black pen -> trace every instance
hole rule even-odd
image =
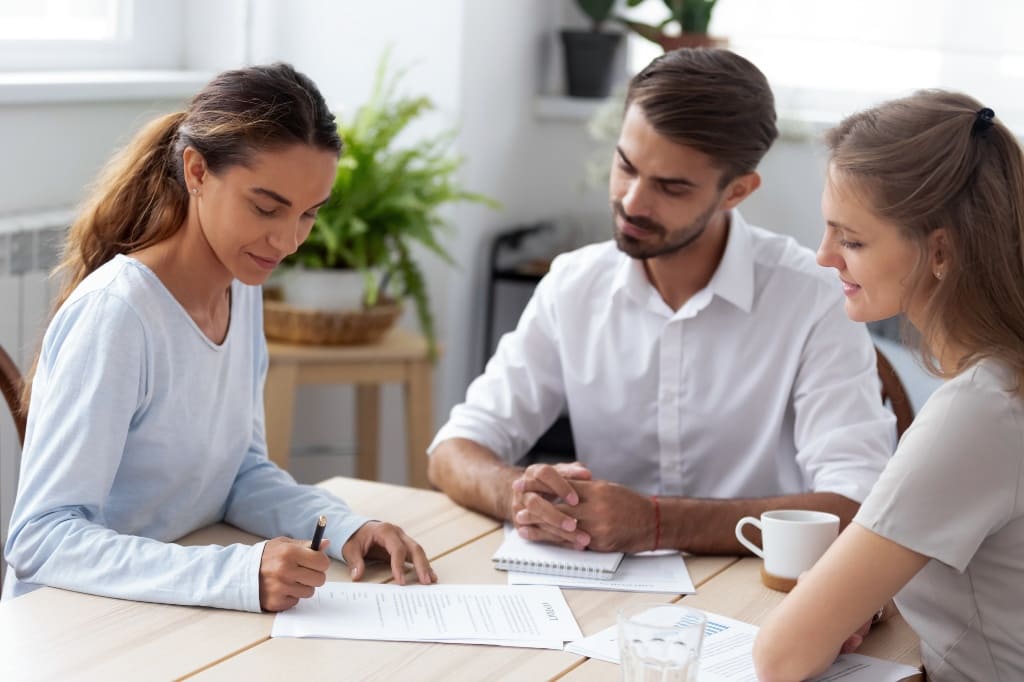
[[[319,551],[327,521],[326,516],[320,515],[316,526],[310,548],[315,551]]]

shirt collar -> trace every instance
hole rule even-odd
[[[754,266],[750,228],[737,209],[729,212],[729,233],[723,257],[705,290],[724,299],[747,313],[751,312],[754,290]],[[648,278],[642,261],[623,255],[613,281],[613,291],[623,290],[631,299],[642,305],[656,305],[651,296],[664,305]]]
[[[747,313],[751,311],[754,292],[754,267],[751,230],[737,209],[733,209],[729,214],[730,224],[726,247],[719,265],[707,286],[713,294],[722,298]]]
[[[612,292],[621,291],[632,300],[641,305],[645,306],[650,302],[652,294],[657,296],[657,292],[649,281],[642,260],[633,258],[619,251],[621,257],[613,279]]]

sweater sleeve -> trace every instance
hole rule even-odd
[[[125,444],[130,427],[145,416],[148,404],[148,344],[145,326],[132,307],[114,295],[101,291],[88,294],[61,308],[46,333],[34,383],[18,493],[5,552],[8,563],[19,581],[126,599],[259,611],[258,570],[264,544],[188,547],[113,530],[105,520],[105,506],[125,454]]]

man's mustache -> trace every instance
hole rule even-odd
[[[630,223],[642,229],[658,232],[664,232],[665,228],[659,223],[648,218],[640,216],[631,216],[625,212],[621,202],[615,201],[612,205],[617,216]]]

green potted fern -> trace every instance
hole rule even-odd
[[[282,275],[285,301],[292,302],[289,292],[302,277],[327,271],[348,273],[359,278],[355,299],[367,309],[384,302],[411,299],[432,352],[436,349],[434,321],[423,271],[414,256],[414,245],[421,245],[450,264],[455,264],[439,237],[449,226],[439,210],[448,203],[465,201],[497,206],[492,199],[463,189],[455,178],[463,160],[450,151],[455,131],[448,131],[403,147],[397,144],[397,138],[413,121],[433,108],[433,102],[426,96],[406,96],[397,91],[404,72],[390,73],[386,54],[379,65],[370,99],[350,118],[339,116],[338,129],[344,145],[331,197],[320,209],[308,239],[284,263],[289,267]],[[333,285],[334,292],[343,298],[354,290],[353,284]]]

